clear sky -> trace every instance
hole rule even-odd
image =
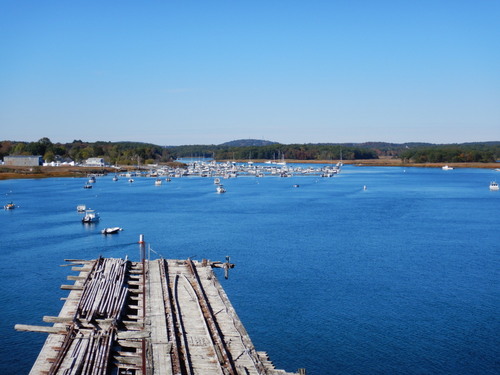
[[[54,142],[89,141],[140,141],[162,145],[215,144],[242,138],[266,139],[283,143],[355,142],[373,141],[451,143],[479,141],[500,141],[500,0],[330,0],[326,1],[264,0],[132,0],[0,0],[0,140],[35,141],[46,136]]]

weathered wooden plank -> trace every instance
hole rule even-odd
[[[142,348],[142,341],[131,341],[118,339],[117,342],[121,347],[136,348]]]
[[[83,286],[77,285],[61,285],[61,289],[64,290],[83,290]]]
[[[66,332],[64,328],[60,327],[56,327],[40,326],[32,325],[16,324],[14,328],[18,331],[37,332],[47,333],[52,334],[65,334]]]
[[[130,281],[129,280],[128,285],[138,286],[142,286],[143,284],[142,282],[138,281]]]
[[[49,316],[44,316],[43,319],[44,322],[51,323],[70,323],[74,321],[73,317],[69,317]]]
[[[150,337],[150,332],[148,331],[118,331],[117,334],[117,338],[120,340],[141,339]]]
[[[71,270],[73,271],[84,272],[88,272],[92,270],[92,268],[86,267],[72,267]]]
[[[67,280],[73,281],[84,280],[88,277],[84,276],[80,276],[68,275],[67,278]]]
[[[118,362],[124,364],[129,364],[136,365],[140,366],[142,364],[142,360],[140,357],[120,356],[114,356],[114,359]]]
[[[126,317],[127,318],[131,320],[137,320],[142,318],[141,316],[137,315],[135,315],[127,314]]]

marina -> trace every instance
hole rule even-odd
[[[335,163],[318,166],[309,165],[305,167],[300,165],[281,163],[258,163],[249,162],[245,163],[227,162],[205,161],[200,160],[187,162],[186,167],[149,167],[144,170],[130,171],[121,175],[124,177],[156,177],[155,183],[161,186],[161,177],[173,178],[188,177],[210,177],[215,179],[214,182],[219,184],[221,178],[225,179],[234,178],[239,176],[246,177],[268,177],[270,176],[277,177],[306,176],[317,177],[332,177],[339,173],[343,165],[341,161]]]
[[[275,369],[266,352],[257,351],[215,275],[212,271],[212,267],[224,268],[226,276],[233,264],[220,262],[160,259],[151,261],[133,262],[126,259],[101,258],[94,260],[66,260],[73,271],[80,272],[75,276],[68,276],[68,280],[73,280],[74,284],[62,285],[60,289],[71,290],[58,317],[44,316],[43,320],[53,326],[16,325],[15,330],[47,333],[48,337],[30,373],[34,375],[43,374],[128,374],[172,375],[176,374],[293,375],[282,370]],[[300,369],[300,374],[306,375],[305,369]]]

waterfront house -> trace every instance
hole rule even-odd
[[[85,162],[85,166],[98,167],[102,167],[106,166],[106,164],[103,158],[98,158],[94,157],[92,158],[88,158]]]
[[[4,165],[9,166],[40,166],[44,163],[43,162],[42,156],[38,155],[34,156],[35,155],[16,155],[14,156],[5,156],[4,159]]]

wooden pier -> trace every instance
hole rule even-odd
[[[58,317],[46,316],[42,319],[53,326],[32,326],[17,324],[14,329],[21,331],[35,331],[48,333],[48,337],[32,369],[30,374],[67,375],[85,374],[150,375],[213,375],[293,375],[282,370],[277,370],[265,352],[256,351],[247,333],[214,273],[211,267],[222,267],[227,269],[233,265],[221,262],[158,259],[139,263],[121,259],[100,258],[95,260],[67,260],[72,270],[78,272],[78,276],[67,276],[74,284],[61,286],[70,292]],[[299,374],[305,374],[305,369],[300,369]]]

